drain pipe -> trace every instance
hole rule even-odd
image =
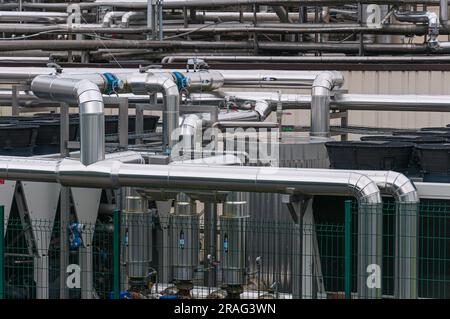
[[[330,134],[330,99],[331,91],[335,88],[341,87],[344,82],[344,78],[340,72],[332,71],[325,71],[317,75],[312,85],[311,104],[311,130],[310,135],[313,136],[328,137]]]
[[[99,88],[99,86],[88,80],[64,78],[53,76],[42,75],[35,77],[31,83],[31,90],[38,98],[55,101],[70,103],[77,103],[79,107],[80,119],[81,145],[80,152],[81,161],[84,165],[88,165],[105,159],[105,150],[104,107],[102,93]],[[108,87],[109,80],[108,79],[111,75],[106,76],[97,74],[99,81],[104,83],[104,87]],[[115,85],[120,86],[120,82],[115,82]]]

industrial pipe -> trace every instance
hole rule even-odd
[[[224,171],[223,166],[186,165],[182,164],[172,165],[150,165],[126,164],[112,160],[107,160],[86,166],[75,160],[65,159],[58,161],[40,161],[15,157],[0,157],[0,177],[9,180],[15,180],[49,182],[57,182],[64,186],[98,188],[136,187],[161,189],[198,190],[212,190],[275,193],[288,193],[297,192],[309,195],[322,195],[355,196],[358,200],[360,218],[375,218],[381,216],[382,202],[379,190],[375,182],[363,174],[353,172],[334,170],[317,170],[286,168],[254,167],[229,167]],[[364,241],[362,247],[361,258],[358,263],[358,276],[359,280],[358,291],[360,297],[377,298],[381,296],[381,290],[377,287],[367,286],[365,279],[368,267],[375,264],[381,266],[381,247],[380,243],[381,235],[376,225],[366,226],[359,235]]]
[[[146,14],[145,12],[131,11],[123,15],[121,21],[121,27],[126,28],[128,28],[131,20],[136,19],[134,20],[142,19],[146,18]]]
[[[439,28],[440,26],[439,19],[436,13],[431,11],[418,12],[406,11],[402,12],[402,11],[395,10],[393,14],[398,21],[405,22],[424,22],[428,23],[428,32],[429,38],[427,42],[431,49],[437,49],[439,46],[439,41],[436,39],[439,35]]]
[[[80,119],[80,124],[81,162],[85,165],[89,165],[105,158],[105,135],[104,120],[103,99],[102,94],[98,86],[90,81],[85,80],[62,78],[54,76],[38,76],[31,82],[31,89],[37,97],[49,100],[72,103],[75,102],[79,105]]]
[[[124,14],[125,16],[126,12],[112,11],[110,11],[105,14],[103,18],[102,25],[104,27],[111,27],[113,23],[114,19],[116,19],[121,18]]]
[[[341,73],[334,71],[327,71],[319,74],[314,81],[312,88],[311,99],[311,136],[318,136],[327,137],[330,133],[330,99],[331,91],[335,88],[341,87],[344,83],[344,79]]]
[[[136,94],[151,94],[159,92],[163,94],[164,101],[163,118],[163,151],[170,154],[170,151],[173,146],[178,140],[178,136],[174,136],[179,126],[179,112],[180,96],[179,89],[173,78],[171,80],[169,77],[165,76],[148,73],[140,73],[134,75],[129,78],[128,83],[131,87],[132,92]]]

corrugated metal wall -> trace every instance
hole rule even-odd
[[[441,94],[450,95],[450,72],[428,71],[347,71],[343,72],[345,79],[344,89],[348,89],[349,93],[386,94]],[[450,112],[446,113],[436,112],[415,112],[349,111],[349,125],[358,125],[380,127],[405,128],[417,128],[431,126],[442,126],[450,123]],[[309,125],[309,111],[292,111],[287,111],[283,120],[285,125]],[[284,92],[300,92],[293,90],[287,90]],[[272,116],[271,121],[276,119]],[[337,119],[334,123],[338,124]]]

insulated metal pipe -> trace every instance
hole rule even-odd
[[[105,158],[105,144],[104,109],[102,93],[97,85],[88,80],[61,78],[54,76],[38,76],[31,82],[31,89],[37,97],[49,100],[72,103],[75,102],[79,105],[80,121],[81,161],[84,165],[89,165]],[[98,78],[103,78],[100,74]]]
[[[21,21],[24,22],[36,22],[40,21],[53,22],[61,22],[67,20],[68,14],[64,12],[38,12],[34,11],[30,12],[24,11],[0,11],[0,21],[15,22]]]
[[[128,28],[130,24],[130,21],[134,19],[137,20],[146,18],[147,14],[145,12],[131,11],[123,15],[121,19],[121,27],[126,28]]]
[[[401,173],[390,171],[357,171],[362,174],[365,174],[375,182],[381,191],[394,197],[396,204],[396,221],[395,244],[395,248],[394,291],[394,297],[400,299],[418,299],[418,238],[419,232],[418,228],[419,212],[419,199],[416,187],[412,181]]]
[[[440,15],[439,17],[441,24],[446,24],[448,21],[448,0],[440,0]]]
[[[344,81],[342,74],[335,71],[327,71],[319,74],[314,81],[312,88],[311,99],[311,136],[318,136],[327,137],[330,133],[330,96],[333,89],[343,85]]]
[[[112,11],[110,11],[105,14],[103,18],[102,25],[104,27],[111,27],[111,26],[113,23],[114,19],[118,19],[122,17],[122,16],[126,14],[126,12]]]
[[[10,40],[8,41],[0,42],[0,51],[25,50],[34,50],[39,49],[53,51],[80,50],[95,50],[102,49],[106,47],[110,49],[162,49],[170,50],[181,49],[215,49],[230,50],[239,49],[252,51],[256,49],[256,44],[252,41],[182,41],[166,40],[162,41],[144,40],[67,40],[63,41],[55,40]],[[358,53],[360,48],[360,43],[341,43],[338,45],[332,42],[324,43],[316,43],[276,42],[262,41],[257,44],[259,50],[302,52],[320,51],[324,52],[345,53]],[[399,54],[414,53],[418,54],[423,53],[434,53],[427,44],[364,44],[364,50],[369,53],[382,53]],[[439,53],[450,53],[450,47],[441,42]]]
[[[170,153],[170,151],[173,146],[178,140],[177,130],[179,126],[179,95],[180,95],[178,87],[173,78],[172,79],[166,76],[147,73],[141,73],[133,75],[129,80],[128,83],[131,87],[132,92],[136,94],[151,94],[159,92],[163,94],[164,101],[163,118],[163,146],[165,152]]]
[[[213,190],[273,193],[288,193],[297,192],[309,195],[327,195],[354,196],[358,199],[360,218],[370,220],[382,214],[382,202],[380,192],[375,182],[362,173],[334,170],[316,170],[289,168],[261,167],[229,167],[225,170],[222,166],[187,165],[183,164],[171,165],[150,165],[126,164],[112,160],[107,160],[86,166],[77,161],[66,159],[59,161],[42,161],[13,157],[0,157],[0,178],[12,180],[57,182],[64,186],[102,188],[137,187],[161,189],[198,190]],[[378,225],[365,226],[359,236],[363,241],[361,258],[358,263],[358,275],[359,281],[358,292],[361,297],[377,298],[381,296],[381,289],[377,286],[368,286],[365,279],[367,275],[366,271],[373,265],[381,265],[381,248],[380,241],[381,235]]]

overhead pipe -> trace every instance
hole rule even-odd
[[[176,136],[174,136],[179,126],[179,116],[180,94],[177,84],[174,78],[165,77],[160,75],[145,73],[141,73],[133,75],[129,78],[127,83],[129,84],[133,93],[138,94],[151,94],[159,92],[163,94],[164,103],[163,116],[163,151],[170,154],[170,151],[173,146],[178,140]]]
[[[315,170],[291,168],[241,167],[228,167],[226,171],[220,166],[187,165],[183,164],[171,165],[150,165],[126,164],[112,160],[107,160],[86,166],[75,160],[65,159],[58,161],[42,161],[13,157],[0,157],[0,177],[9,180],[56,182],[64,186],[79,187],[109,188],[128,187],[138,187],[158,189],[203,190],[286,193],[298,192],[309,195],[324,195],[355,196],[358,200],[360,218],[374,218],[382,214],[382,202],[380,192],[375,182],[363,174],[353,172],[334,170]],[[372,288],[366,285],[367,268],[375,263],[381,267],[381,235],[379,228],[373,225],[369,227],[364,227],[359,235],[363,241],[360,246],[360,258],[358,262],[358,292],[360,297],[369,298],[381,298],[381,288]]]
[[[123,15],[121,21],[121,27],[126,28],[128,28],[131,20],[137,20],[146,18],[147,14],[145,12],[131,11]]]
[[[114,11],[110,11],[106,13],[103,18],[102,25],[104,27],[111,27],[115,19],[123,18],[121,17],[126,14],[126,12]]]
[[[105,144],[104,109],[102,93],[96,84],[88,80],[62,78],[55,76],[37,76],[31,83],[31,89],[37,97],[60,102],[77,103],[79,107],[80,119],[80,124],[81,162],[85,165],[89,165],[105,158]],[[98,75],[98,79],[108,82],[103,76]]]
[[[196,58],[206,61],[223,62],[235,62],[242,63],[246,62],[257,63],[337,63],[392,63],[396,62],[407,63],[425,62],[429,63],[436,62],[450,62],[450,56],[397,56],[260,56],[238,55],[225,56],[213,55],[197,55]],[[162,64],[178,63],[182,63],[195,57],[191,55],[169,55],[164,57],[161,61]]]
[[[392,171],[357,171],[362,174],[365,174],[375,182],[381,191],[394,197],[396,204],[396,212],[395,251],[394,258],[395,262],[394,277],[394,297],[397,299],[418,299],[418,241],[419,231],[418,227],[419,215],[419,199],[416,187],[412,181],[404,175],[400,173]]]
[[[439,31],[440,25],[438,16],[435,12],[429,11],[420,12],[406,11],[401,11],[395,10],[393,13],[395,18],[399,21],[404,22],[424,22],[428,23],[428,32],[429,38],[427,42],[430,48],[434,50],[439,47],[439,42],[437,38],[439,35]]]
[[[344,5],[352,3],[372,4],[405,5],[424,4],[428,6],[435,6],[440,4],[440,0],[213,0],[165,0],[163,3],[164,8],[200,7],[236,6],[253,4],[270,5],[274,4],[289,5],[301,4],[306,6],[317,5]],[[83,2],[77,3],[82,10],[95,8],[101,6],[111,6],[119,8],[136,9],[147,9],[147,0],[122,1],[104,0],[98,0],[94,2]],[[43,3],[25,2],[21,4],[24,9],[36,9],[52,11],[66,11],[68,6],[72,3]],[[19,3],[7,3],[5,4],[0,4],[0,9],[5,10],[18,9]]]
[[[440,13],[439,18],[442,25],[447,24],[448,20],[448,0],[440,0]]]
[[[233,50],[237,49],[248,50],[256,50],[256,44],[251,41],[184,41],[165,40],[161,41],[153,40],[67,40],[63,41],[55,40],[11,40],[0,42],[0,51],[25,50],[35,50],[37,49],[55,51],[78,50],[97,50],[106,47],[110,49],[165,49],[169,50],[182,49],[206,49],[210,50],[214,49]],[[263,50],[290,52],[311,52],[316,51],[340,53],[358,53],[360,48],[360,43],[335,43],[331,42],[325,43],[317,43],[275,42],[264,41],[257,44],[259,50]],[[364,44],[364,50],[369,53],[400,54],[413,53],[418,54],[431,53],[435,53],[428,45],[422,44]],[[450,53],[450,47],[445,43],[441,43],[439,53]]]
[[[255,14],[251,12],[243,12],[241,17],[239,12],[208,11],[203,11],[201,12],[197,12],[196,17],[196,21],[204,22],[207,21],[239,21],[241,18],[241,21],[254,21]],[[276,22],[280,20],[277,14],[273,12],[256,12],[256,18],[258,22]],[[294,12],[288,12],[288,18],[293,22],[298,22],[299,18],[298,13]],[[181,15],[168,15],[168,19],[181,18]],[[314,19],[314,13],[308,13],[308,20],[311,21]],[[326,17],[327,12],[324,10],[322,10],[322,15]]]
[[[344,79],[341,73],[334,71],[328,71],[318,74],[312,86],[311,101],[311,136],[318,136],[327,137],[330,133],[330,96],[333,89],[341,87],[344,83]]]
[[[64,22],[67,20],[68,14],[64,12],[40,12],[30,11],[32,12],[24,11],[0,11],[0,21],[15,22],[21,21],[22,22],[37,22],[41,21],[50,22]]]

